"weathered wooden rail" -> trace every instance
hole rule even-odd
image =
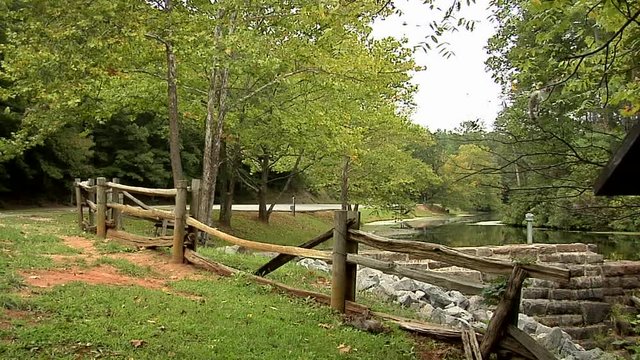
[[[476,335],[474,330],[468,327],[461,331],[452,330],[465,344],[467,358],[471,360],[488,359],[489,354],[500,349],[511,350],[528,359],[553,359],[552,355],[527,335],[516,328],[522,284],[527,277],[563,282],[570,279],[569,270],[538,264],[516,264],[505,261],[469,255],[443,245],[412,241],[388,239],[358,230],[359,224],[359,212],[335,211],[333,229],[298,246],[285,246],[247,240],[226,233],[202,223],[194,218],[197,207],[199,182],[195,179],[189,188],[186,181],[180,181],[174,189],[155,189],[122,185],[115,179],[108,183],[105,178],[98,178],[95,183],[91,180],[85,182],[75,179],[79,227],[88,230],[94,230],[99,237],[108,236],[127,241],[137,246],[150,247],[172,246],[172,262],[180,263],[187,261],[223,275],[230,275],[238,271],[204,258],[195,252],[196,232],[200,231],[229,243],[253,250],[279,253],[276,257],[256,271],[256,275],[250,275],[258,282],[273,285],[273,281],[261,277],[297,257],[304,257],[325,260],[332,263],[332,281],[331,296],[314,294],[313,297],[329,304],[338,311],[342,312],[359,309],[355,302],[356,294],[356,266],[359,265],[379,270],[385,273],[410,278],[475,295],[483,290],[483,284],[467,281],[432,271],[418,270],[392,262],[377,260],[358,254],[358,243],[379,249],[410,254],[415,257],[435,260],[457,266],[493,274],[510,275],[506,291],[484,335]],[[123,214],[153,221],[172,221],[174,228],[172,237],[143,237],[122,231],[122,218]],[[131,194],[135,193],[153,196],[174,197],[175,203],[172,211],[158,209],[147,205]],[[278,284],[281,290],[300,296],[309,296],[309,292]],[[312,248],[332,238],[334,242],[332,251],[317,250]],[[191,212],[187,214],[187,198],[191,191]],[[88,208],[89,220],[84,221],[83,208]],[[138,206],[124,205],[125,197]],[[429,326],[421,325],[419,332],[428,332]],[[405,328],[417,327],[409,322],[403,321]],[[432,335],[439,335],[435,330]]]

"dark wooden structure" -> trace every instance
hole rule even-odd
[[[601,173],[595,183],[594,188],[595,195],[600,196],[627,195],[640,195],[640,186],[637,185],[640,177],[640,167],[638,163],[640,160],[640,123],[636,123],[631,129],[624,139],[618,150],[610,160]]]

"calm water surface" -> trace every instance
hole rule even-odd
[[[415,225],[412,231],[403,231],[396,235],[390,236],[395,238],[416,240],[437,243],[456,247],[467,246],[500,245],[526,243],[526,229],[502,225],[474,225],[479,221],[495,220],[495,216],[488,215],[463,218],[444,219],[410,223],[410,225]],[[534,229],[533,237],[535,243],[585,243],[596,244],[599,252],[609,259],[622,260],[640,260],[640,236],[636,234],[631,235],[565,231],[540,229]]]

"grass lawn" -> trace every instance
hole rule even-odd
[[[413,359],[458,359],[460,353],[447,345],[414,338],[396,329],[386,334],[373,335],[342,324],[340,317],[328,308],[303,299],[297,299],[274,293],[271,288],[254,284],[243,277],[221,278],[181,264],[168,264],[169,257],[161,252],[139,251],[82,234],[75,227],[75,214],[67,212],[0,217],[0,359],[82,359],[86,358],[143,359],[173,358],[180,359]],[[296,218],[275,214],[269,227],[251,219],[251,214],[234,214],[233,233],[247,238],[278,243],[299,243],[332,227],[330,218],[299,213]],[[294,265],[288,265],[269,276],[285,283],[318,291],[329,291],[328,274],[319,274]],[[205,247],[201,252],[238,268],[253,270],[266,261],[263,257],[250,255],[227,255]],[[137,232],[147,232],[152,226],[128,220],[126,224]]]

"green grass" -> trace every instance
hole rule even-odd
[[[95,261],[93,265],[108,265],[112,266],[117,269],[119,273],[133,277],[137,277],[141,278],[148,277],[156,277],[160,275],[149,266],[140,266],[133,263],[127,260],[123,259],[119,259],[102,256]]]
[[[333,226],[333,216],[331,212],[299,213],[293,216],[289,213],[280,213],[274,212],[271,216],[269,224],[262,223],[257,218],[257,213],[251,212],[235,212],[232,217],[231,228],[225,230],[234,235],[244,239],[282,245],[298,245],[332,228]],[[217,219],[217,211],[214,215],[214,219]]]
[[[65,213],[53,217],[55,221],[37,224],[19,217],[0,218],[0,341],[0,359],[76,359],[80,358],[149,359],[165,358],[190,359],[412,359],[416,358],[416,340],[395,328],[390,334],[373,335],[342,325],[340,317],[328,308],[307,300],[288,297],[274,292],[271,288],[254,284],[243,276],[220,278],[212,275],[209,279],[168,282],[175,294],[134,286],[119,287],[76,282],[48,289],[33,289],[28,297],[18,294],[26,287],[19,271],[34,268],[52,268],[57,266],[45,254],[74,255],[77,251],[65,246],[57,236],[75,234],[75,217]],[[234,234],[251,239],[296,244],[327,230],[331,221],[322,215],[274,216],[270,226],[258,223],[250,214],[234,215]],[[329,276],[289,264],[269,276],[274,279],[298,287],[327,292],[327,283],[318,281]],[[226,255],[209,248],[201,248],[201,253],[232,266],[252,272],[269,258],[252,255]],[[154,276],[154,270],[128,261],[103,256],[87,266],[107,264],[130,276],[143,277]],[[95,240],[101,253],[123,252],[129,249]],[[6,310],[23,311],[23,316],[9,316]],[[349,347],[350,351],[341,354],[340,348]],[[303,230],[298,232],[293,228],[299,224]]]

